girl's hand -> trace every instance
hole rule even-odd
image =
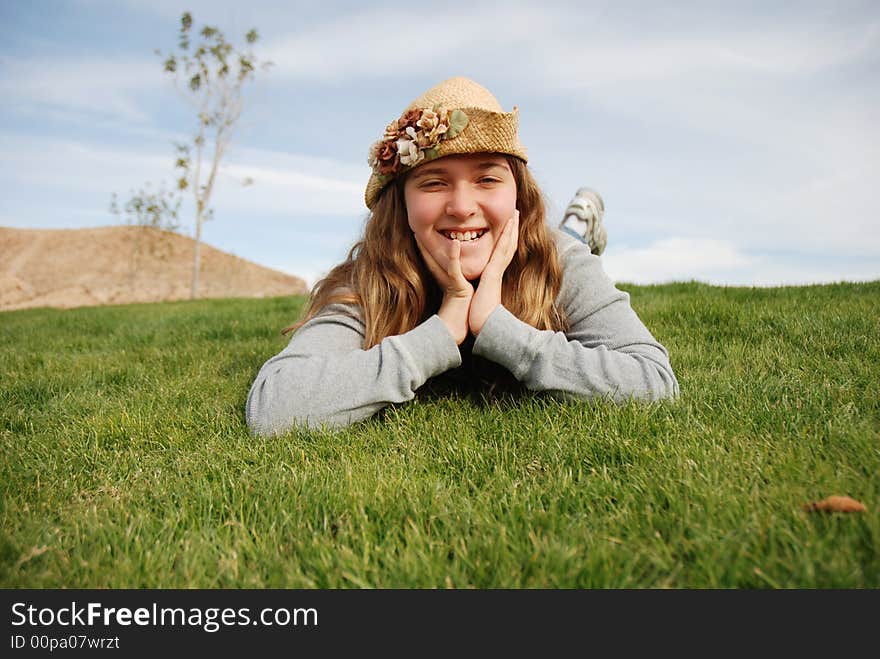
[[[468,319],[468,323],[471,333],[477,336],[481,330],[487,318],[501,303],[501,295],[503,275],[512,260],[517,249],[519,230],[519,211],[515,210],[513,215],[508,221],[495,245],[491,256],[480,278],[480,282],[471,302]]]
[[[474,288],[465,278],[462,273],[460,257],[461,245],[458,240],[453,240],[448,257],[449,261],[448,270],[444,271],[415,235],[418,248],[429,270],[443,291],[443,297],[440,308],[437,314],[445,324],[458,345],[464,341],[468,333],[468,314],[471,302],[474,295]]]

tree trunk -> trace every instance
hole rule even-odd
[[[200,252],[201,230],[202,221],[201,212],[197,212],[194,251],[193,271],[191,291],[191,299],[197,299],[198,297],[199,274],[200,268]]]

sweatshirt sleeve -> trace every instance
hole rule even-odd
[[[440,318],[436,314],[409,332],[385,338],[381,343],[367,350],[363,349],[364,325],[358,314],[343,305],[330,305],[326,310],[298,329],[285,349],[264,364],[251,387],[246,404],[246,420],[254,435],[273,435],[301,425],[314,428],[345,426],[370,417],[387,404],[412,400],[417,390],[426,380],[461,364],[461,356],[457,345]]]
[[[597,397],[608,397],[618,402],[632,398],[651,400],[675,397],[680,389],[671,367],[667,350],[654,338],[630,306],[628,294],[617,289],[603,271],[600,259],[575,239],[557,236],[564,272],[559,301],[569,318],[569,332],[541,331],[520,320],[500,305],[490,315],[474,344],[474,352],[505,367],[530,390],[551,392],[566,398],[587,399]]]

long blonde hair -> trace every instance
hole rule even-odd
[[[405,176],[385,186],[366,222],[363,238],[352,247],[345,261],[332,269],[313,289],[308,307],[302,320],[282,331],[286,333],[298,328],[320,313],[327,306],[335,303],[350,304],[360,307],[365,328],[364,349],[369,349],[387,337],[404,333],[414,328],[437,311],[443,295],[423,261],[408,223],[403,191]],[[520,225],[517,251],[505,272],[502,285],[502,305],[519,319],[538,329],[566,330],[568,321],[555,302],[562,284],[562,271],[554,242],[547,229],[543,196],[525,163],[513,156],[506,156],[517,186],[516,206],[520,212]]]

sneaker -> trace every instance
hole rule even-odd
[[[607,241],[607,234],[602,222],[604,211],[604,203],[600,195],[595,191],[589,188],[584,187],[579,189],[567,208],[563,219],[559,226],[562,229],[578,238],[588,245],[593,254],[600,255],[604,251]]]

